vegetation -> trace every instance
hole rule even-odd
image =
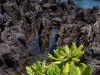
[[[61,47],[53,51],[54,54],[52,55],[53,54],[48,54],[48,57],[52,60],[54,61],[52,62],[49,64],[48,64],[44,61],[42,62],[38,61],[32,65],[31,66],[27,66],[26,69],[28,75],[91,75],[92,73],[92,68],[90,64],[81,63],[80,58],[84,55],[84,51],[81,49],[83,49],[83,45],[81,45],[77,48],[75,43],[72,43],[71,47],[69,48],[67,44],[65,47]]]

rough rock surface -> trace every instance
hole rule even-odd
[[[18,75],[16,74],[20,75],[21,71],[22,71],[26,61],[27,61],[30,56],[31,52],[31,51],[27,46],[28,39],[29,41],[31,37],[29,38],[30,35],[34,35],[32,37],[32,39],[35,34],[35,29],[33,29],[35,25],[31,23],[33,22],[30,21],[34,20],[34,15],[31,14],[31,11],[28,11],[32,8],[29,8],[29,6],[31,2],[29,3],[28,4],[28,0],[0,0],[0,75]]]
[[[91,9],[86,9],[76,6],[74,2],[72,0],[68,0],[68,3],[63,3],[59,2],[60,0],[15,0],[0,0],[0,75],[21,75],[24,66],[26,66],[26,63],[31,55],[32,51],[28,48],[28,44],[35,36],[36,32],[38,32],[39,36],[39,43],[41,50],[44,50],[45,52],[45,48],[48,48],[49,44],[50,29],[51,29],[54,27],[58,26],[57,40],[56,44],[58,48],[59,47],[68,44],[70,45],[72,42],[76,42],[77,46],[81,44],[82,44],[86,47],[84,49],[86,53],[85,54],[82,60],[84,62],[89,62],[93,67],[93,75],[99,75],[100,73],[100,9],[96,6]]]

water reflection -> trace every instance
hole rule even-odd
[[[48,39],[50,40],[46,42],[48,42],[48,44],[47,45],[49,44],[48,49],[47,46],[43,46],[44,47],[46,48],[42,48],[43,49],[45,50],[41,50],[41,48],[40,42],[42,41],[42,40],[39,35],[37,31],[35,37],[32,41],[32,42],[29,43],[29,47],[31,48],[33,52],[32,52],[34,60],[33,62],[37,61],[38,60],[42,61],[45,60],[48,62],[49,62],[48,55],[48,53],[52,53],[53,51],[56,47],[56,36],[58,29],[54,28],[55,29],[50,29],[50,33],[52,34],[50,34]],[[42,42],[42,44],[43,44],[43,43]],[[45,43],[45,45],[46,45],[46,44]]]

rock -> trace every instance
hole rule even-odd
[[[59,47],[68,44],[70,45],[73,41],[74,42],[77,44],[78,47],[81,43],[82,44],[86,47],[84,47],[85,54],[82,60],[84,62],[89,62],[93,67],[93,75],[99,75],[100,70],[99,66],[100,68],[99,62],[100,64],[100,15],[98,11],[99,10],[100,11],[96,6],[91,9],[85,9],[81,7],[76,6],[73,0],[68,0],[68,2],[66,3],[62,2],[58,2],[62,0],[0,0],[0,75],[21,75],[27,65],[31,64],[37,60],[45,60],[45,57],[43,56],[46,56],[46,61],[47,59],[47,55],[44,54],[49,52],[48,47],[49,47],[50,35],[50,31],[52,28],[56,28],[58,29],[56,46]],[[35,36],[36,38],[38,34],[38,39],[41,50],[44,50],[43,54],[39,49],[38,51],[37,48],[38,46],[33,47],[30,51],[28,44],[29,46],[30,42],[30,40],[31,42]],[[34,57],[31,57],[32,55],[32,49],[34,49],[37,51],[33,51],[34,53]],[[32,60],[28,60],[31,59],[32,58]],[[39,59],[36,58],[38,57]]]
[[[57,24],[63,21],[61,20],[63,19],[56,17],[52,19],[53,23],[56,24],[57,22]]]
[[[100,33],[99,24],[98,20],[95,24],[88,24],[81,21],[79,22],[78,22],[75,24],[67,24],[61,25],[60,29],[58,33],[58,37],[57,44],[56,42],[57,47],[62,46],[68,44],[70,45],[73,41],[79,46],[81,44],[83,44],[85,46],[84,49],[86,53],[85,54],[82,60],[82,61],[90,63],[93,67],[93,75],[97,74],[99,75],[99,71],[95,71],[100,69],[97,68],[97,66],[100,67],[99,65],[97,65],[100,61],[99,62],[100,56],[99,58],[100,52],[99,50],[100,44],[99,42],[100,36],[99,32]]]
[[[0,25],[3,21],[3,16],[0,12]]]
[[[7,2],[5,1],[7,0],[0,0],[0,4],[1,2],[2,4]]]
[[[80,9],[76,15],[75,21],[76,20],[77,20],[80,21],[78,20],[83,21],[89,24],[94,23],[96,22],[96,18],[95,15],[91,14],[89,11],[81,9],[81,11]]]
[[[68,4],[75,5],[74,1],[72,0],[68,0]]]
[[[100,29],[99,31],[100,26],[100,22],[98,20],[93,26],[93,31],[98,34],[100,33]]]
[[[99,11],[99,7],[98,6],[94,6],[91,11],[91,13],[97,13]]]
[[[36,5],[35,7],[35,11],[40,12],[42,12],[43,11],[41,6],[40,5]],[[45,5],[44,6],[45,8]]]
[[[42,22],[38,33],[39,35],[39,45],[42,51],[43,51],[47,48],[49,47],[49,39],[50,33],[50,29],[52,25],[52,22],[48,19],[44,17]]]
[[[56,0],[41,0],[41,1],[50,3],[54,4],[52,3],[56,3]]]
[[[10,47],[6,44],[0,44],[0,59],[2,55],[3,54],[10,53]]]
[[[50,3],[46,3],[41,6],[45,9],[47,9],[51,8],[52,5]]]
[[[53,11],[56,11],[58,7],[57,4],[52,4],[51,8],[49,8]]]
[[[96,21],[96,17],[93,15],[88,15],[90,14],[86,15],[84,13],[84,21],[89,24],[97,22]]]
[[[21,12],[20,9],[17,5],[16,2],[12,1],[13,0],[7,1],[5,1],[5,0],[0,3],[0,4],[2,7],[2,9],[0,9],[0,13],[3,12],[0,17],[1,21],[0,19],[1,23],[0,21],[0,74],[3,75],[16,75],[18,73],[22,73],[20,72],[24,69],[20,67],[23,67],[23,64],[25,64],[26,60],[30,59],[26,57],[30,55],[28,54],[31,54],[31,52],[29,48],[27,47],[27,43],[28,39],[26,37],[26,34],[28,35],[29,35],[28,33],[25,34],[24,28],[26,24],[27,27],[27,23],[23,22],[25,21],[25,16],[24,18],[23,13],[25,14],[26,12],[22,12],[23,10],[23,8]],[[23,3],[25,3],[24,0]],[[26,2],[25,6],[27,4]]]

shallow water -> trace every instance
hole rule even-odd
[[[37,32],[35,36],[33,39],[29,44],[29,47],[32,49],[33,59],[35,59],[31,62],[35,63],[37,61],[43,61],[45,58],[46,62],[48,60],[47,56],[48,54],[48,50],[45,50],[45,52],[43,52],[40,50],[39,43],[39,36]]]
[[[80,6],[81,7],[88,8],[92,8],[94,6],[98,6],[100,9],[100,0],[74,0],[76,5]],[[61,0],[64,1],[68,1],[66,0]]]
[[[32,52],[34,60],[33,62],[40,60],[40,61],[47,60],[45,61],[49,62],[48,55],[48,53],[52,53],[52,52],[56,47],[56,36],[58,29],[51,29],[50,32],[51,30],[51,35],[49,37],[49,42],[48,40],[49,44],[49,47],[44,50],[45,51],[40,50],[39,41],[39,36],[37,32],[35,36],[36,37],[32,40],[33,41],[29,43],[29,47],[31,48],[33,52]]]
[[[56,47],[56,36],[58,29],[53,29],[52,28],[50,37],[49,42],[49,48],[51,54],[53,51]]]

